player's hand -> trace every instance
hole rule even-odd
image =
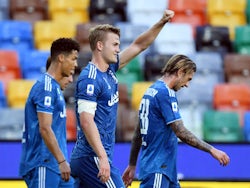
[[[165,23],[169,22],[174,16],[174,11],[170,10],[165,10],[163,16],[161,20]]]
[[[99,158],[99,170],[98,177],[100,180],[100,181],[104,183],[108,181],[110,177],[110,165],[108,159],[109,158],[104,157],[106,158]]]
[[[122,176],[123,181],[126,187],[131,186],[132,182],[134,178],[135,172],[136,167],[134,166],[128,166],[125,170]]]
[[[69,181],[70,177],[71,170],[68,162],[67,161],[63,161],[65,162],[59,164],[59,168],[61,173],[61,178],[65,181]]]
[[[213,157],[219,161],[219,162],[222,166],[226,166],[230,161],[230,159],[228,155],[223,151],[219,150],[215,148],[212,148],[210,152]]]

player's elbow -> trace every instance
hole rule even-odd
[[[50,130],[49,126],[39,126],[39,131],[42,136],[44,135],[48,135],[49,133],[49,128]]]

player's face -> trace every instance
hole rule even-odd
[[[67,77],[64,77],[61,79],[59,83],[60,83],[61,90],[65,90],[69,84],[73,82],[73,74]]]
[[[183,72],[178,78],[174,87],[173,88],[174,91],[177,91],[184,87],[188,87],[189,83],[192,79],[194,74],[193,70],[192,72],[184,74]]]
[[[62,66],[62,76],[65,77],[69,77],[73,72],[73,75],[77,66],[78,52],[79,51],[73,50],[72,51],[69,55],[64,55]]]
[[[104,60],[109,64],[116,63],[117,61],[117,56],[120,51],[119,44],[120,46],[120,42],[119,37],[117,34],[111,33],[107,33],[106,38],[105,36],[105,41],[103,43],[103,48],[102,55]]]

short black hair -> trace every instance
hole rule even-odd
[[[78,42],[71,38],[59,38],[54,41],[53,42],[51,46],[50,51],[51,61],[56,59],[55,58],[60,54],[63,53],[68,54],[72,52],[72,50],[80,51],[80,46]]]
[[[46,70],[47,72],[51,64],[51,57],[48,57],[46,64]]]

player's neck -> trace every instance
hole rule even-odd
[[[93,56],[92,58],[92,62],[91,60],[92,64],[94,64],[97,68],[97,69],[101,71],[101,72],[105,72],[107,71],[109,66],[108,63],[106,63],[104,59],[99,56]]]
[[[59,68],[54,64],[53,65],[51,64],[47,72],[47,74],[48,74],[58,82],[62,79],[63,76],[62,75]]]
[[[175,76],[173,75],[165,74],[159,79],[161,80],[171,89],[172,89],[175,81]]]

